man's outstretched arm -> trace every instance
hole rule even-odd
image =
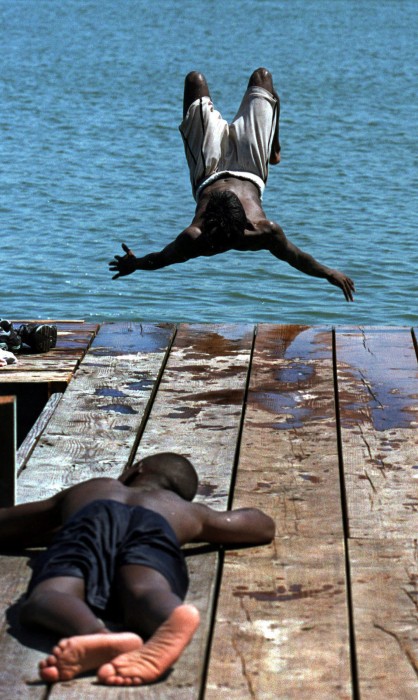
[[[226,545],[258,545],[267,544],[273,540],[275,533],[275,524],[272,518],[257,508],[243,508],[226,511],[216,511],[202,504],[195,504],[201,522],[200,531],[193,540]]]
[[[48,542],[52,533],[61,525],[61,503],[62,497],[61,493],[47,499],[0,509],[0,549],[7,549],[44,544]]]
[[[347,301],[354,301],[353,295],[355,288],[353,281],[343,273],[337,270],[324,266],[316,260],[309,254],[304,252],[288,240],[280,226],[272,222],[270,231],[267,235],[266,247],[275,257],[286,262],[300,271],[308,275],[326,279],[329,283],[338,287],[342,290]]]
[[[161,251],[148,254],[142,257],[137,257],[126,244],[121,244],[125,254],[124,256],[115,255],[114,259],[109,262],[109,269],[111,273],[115,273],[112,278],[113,279],[128,275],[138,270],[152,271],[160,269],[167,266],[184,262],[192,258],[196,257],[202,253],[199,249],[198,239],[200,232],[189,227],[181,233]]]

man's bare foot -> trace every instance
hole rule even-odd
[[[280,144],[276,144],[278,145],[273,145],[270,155],[269,160],[269,164],[274,165],[276,165],[280,163],[281,159],[281,148]]]
[[[48,683],[70,680],[77,675],[89,670],[95,669],[118,655],[138,649],[143,645],[143,640],[136,634],[128,632],[126,633],[99,633],[75,636],[61,640],[53,649],[51,655],[39,663],[39,673],[41,678]]]
[[[139,649],[125,653],[113,659],[99,668],[98,673],[99,682],[109,685],[115,685],[134,686],[155,681],[165,673],[179,657],[192,638],[200,622],[200,616],[198,610],[193,605],[183,604],[175,609],[167,620],[161,625],[150,639]]]

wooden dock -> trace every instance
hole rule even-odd
[[[2,661],[0,699],[42,700],[125,700],[130,697],[163,700],[416,700],[418,696],[417,553],[418,513],[418,351],[416,331],[410,328],[330,327],[260,324],[243,325],[106,323],[59,325],[57,348],[46,355],[24,356],[17,367],[0,368],[0,389],[3,396],[25,386],[65,392],[33,431],[32,447],[20,453],[17,503],[43,498],[69,485],[97,475],[117,476],[136,457],[159,451],[178,451],[193,460],[201,479],[198,498],[218,509],[257,505],[276,520],[277,532],[273,545],[232,551],[188,550],[191,584],[188,597],[201,611],[202,626],[166,681],[143,688],[109,688],[97,685],[93,674],[49,687],[37,680],[37,663],[49,650],[51,640],[20,628],[16,610],[29,578],[32,553],[1,556],[1,604],[0,653]]]

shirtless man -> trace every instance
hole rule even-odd
[[[213,107],[205,77],[201,73],[191,72],[185,78],[183,121],[179,128],[183,139],[193,192],[197,204],[194,217],[190,225],[162,250],[137,258],[125,243],[121,245],[126,255],[115,257],[109,264],[114,279],[142,270],[152,271],[200,256],[211,256],[231,250],[242,251],[266,250],[305,274],[325,279],[342,290],[347,301],[353,301],[354,283],[350,278],[337,270],[326,267],[290,242],[279,225],[266,217],[261,202],[268,175],[268,164],[274,165],[280,163],[279,121],[280,103],[270,72],[264,68],[259,68],[252,74],[240,108],[230,126]]]
[[[198,479],[192,464],[185,458],[173,453],[162,453],[141,459],[118,478],[94,478],[68,488],[46,500],[0,509],[0,548],[38,545],[53,542],[36,560],[26,599],[21,608],[21,621],[27,625],[39,625],[65,637],[54,647],[50,656],[40,662],[40,678],[49,683],[68,680],[85,671],[96,669],[99,682],[109,685],[135,686],[155,681],[166,673],[190,641],[199,624],[199,613],[193,605],[183,603],[188,587],[188,576],[181,546],[189,542],[206,542],[233,546],[267,544],[274,538],[274,521],[258,509],[246,508],[221,512],[192,501],[197,491]],[[97,615],[107,615],[111,611],[129,632],[111,632]]]

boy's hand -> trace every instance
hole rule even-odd
[[[336,270],[331,270],[327,280],[332,284],[341,288],[347,301],[352,303],[354,300],[353,294],[355,290],[354,282],[348,277],[344,274]]]
[[[115,255],[114,259],[109,262],[109,268],[110,272],[117,272],[112,278],[113,280],[119,277],[128,275],[132,273],[137,269],[136,264],[137,258],[127,245],[123,242],[122,248],[125,252],[124,256]]]

